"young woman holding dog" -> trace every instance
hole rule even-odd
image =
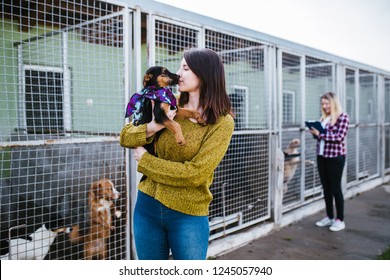
[[[344,214],[344,199],[341,184],[342,177],[346,156],[346,152],[345,141],[348,129],[349,121],[349,116],[343,112],[339,101],[336,95],[332,91],[322,95],[321,100],[321,106],[322,116],[320,120],[325,129],[325,133],[321,134],[317,129],[313,128],[309,131],[314,135],[317,140],[317,162],[321,183],[323,187],[326,210],[327,216],[315,224],[320,227],[330,226],[330,231],[339,231],[345,229]],[[334,216],[333,201],[335,201],[336,211],[336,217]]]
[[[209,239],[209,223],[208,219],[209,205],[212,199],[212,195],[209,188],[212,183],[214,171],[226,153],[234,128],[234,123],[231,110],[231,103],[226,91],[224,66],[221,59],[217,53],[209,49],[194,49],[185,50],[180,68],[177,73],[180,77],[178,88],[180,93],[179,106],[185,108],[197,110],[206,122],[206,126],[199,124],[193,119],[175,119],[180,125],[187,143],[183,146],[178,145],[172,133],[166,129],[162,131],[155,144],[158,157],[148,153],[142,146],[155,140],[156,133],[165,128],[153,120],[149,123],[137,126],[128,123],[122,130],[120,136],[120,144],[124,147],[133,148],[133,155],[138,164],[138,171],[147,176],[145,180],[139,183],[137,199],[134,212],[134,237],[138,259],[168,259],[170,250],[174,259],[206,259]],[[176,111],[170,111],[169,118],[174,119]]]

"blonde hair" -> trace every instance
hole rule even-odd
[[[331,107],[330,114],[331,119],[330,121],[333,126],[342,112],[342,108],[339,100],[336,95],[332,92],[328,92],[326,93],[325,93],[321,96],[321,100],[324,99],[328,100],[330,103],[330,109]],[[327,117],[327,115],[321,106],[322,116],[322,120]]]

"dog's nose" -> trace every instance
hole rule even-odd
[[[120,197],[120,193],[119,192],[115,192],[114,195],[114,199],[118,199]]]

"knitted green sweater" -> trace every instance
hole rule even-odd
[[[209,212],[209,205],[212,199],[212,195],[209,188],[213,181],[214,171],[224,156],[229,145],[234,128],[234,122],[231,116],[221,116],[216,124],[203,126],[186,119],[175,119],[181,126],[187,145],[181,146],[177,144],[172,132],[165,128],[157,142],[156,149],[158,157],[145,152],[138,163],[138,171],[148,177],[138,185],[139,190],[153,197],[169,208],[187,214],[197,216],[206,216]],[[137,126],[126,124],[120,134],[120,145],[127,148],[142,146],[153,141],[154,135],[146,140],[146,124]]]

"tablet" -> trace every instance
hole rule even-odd
[[[326,133],[326,131],[322,126],[322,125],[320,121],[305,121],[306,126],[310,129],[313,127],[319,131],[321,135]]]

